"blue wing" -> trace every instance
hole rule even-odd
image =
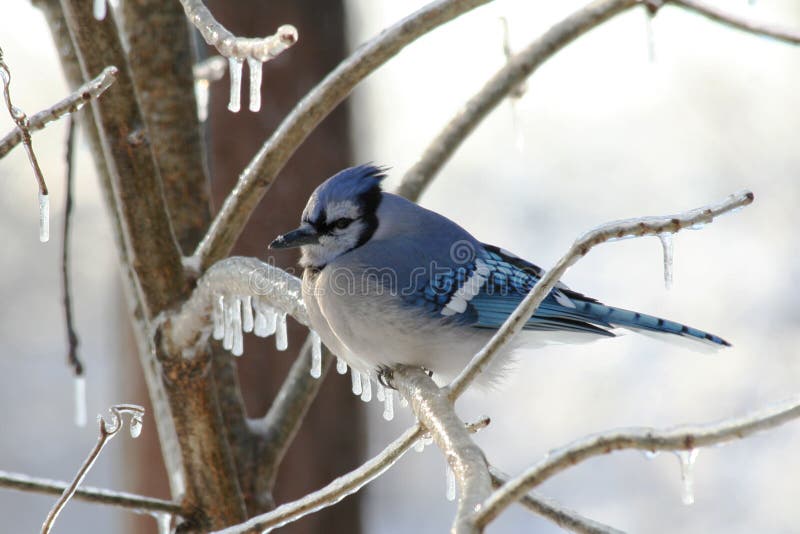
[[[541,268],[495,246],[483,244],[473,260],[430,275],[426,286],[415,296],[415,303],[434,315],[445,316],[447,321],[477,328],[498,329],[545,273]],[[525,330],[583,332],[602,336],[615,337],[609,329],[619,326],[678,335],[727,346],[728,342],[712,334],[672,321],[640,313],[604,305],[596,300],[574,291],[560,283],[549,294],[525,326]]]

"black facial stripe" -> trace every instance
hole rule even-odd
[[[360,203],[363,207],[364,214],[361,218],[365,223],[365,228],[354,248],[361,246],[370,239],[377,229],[378,225],[378,220],[376,214],[378,208],[383,197],[380,186],[376,186],[361,194],[359,198]]]

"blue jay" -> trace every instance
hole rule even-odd
[[[450,379],[459,373],[523,299],[543,274],[544,270],[500,248],[482,243],[449,219],[398,196],[380,190],[385,170],[369,164],[343,170],[324,182],[312,194],[302,214],[301,227],[275,238],[270,249],[300,247],[303,271],[303,295],[312,325],[325,344],[353,368],[374,377],[395,364],[417,365],[433,372],[440,379]],[[616,335],[610,330],[617,326],[696,339],[717,346],[729,346],[728,342],[715,335],[669,320],[605,305],[558,283],[524,327],[530,334],[517,336],[517,345],[537,346],[557,342],[578,342]],[[499,358],[484,381],[490,381],[503,371],[503,358]]]

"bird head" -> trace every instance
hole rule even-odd
[[[279,236],[268,246],[273,249],[300,247],[302,253],[300,264],[304,267],[321,268],[334,259],[364,244],[371,238],[378,226],[376,212],[382,198],[380,183],[385,178],[384,169],[371,165],[364,165],[343,170],[323,182],[312,194],[303,212],[300,226],[296,229]]]

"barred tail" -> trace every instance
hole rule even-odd
[[[626,327],[635,329],[676,335],[722,346],[732,346],[729,342],[715,335],[680,323],[649,315],[618,308],[610,307],[599,303],[573,300],[581,314],[588,319],[615,326]]]

